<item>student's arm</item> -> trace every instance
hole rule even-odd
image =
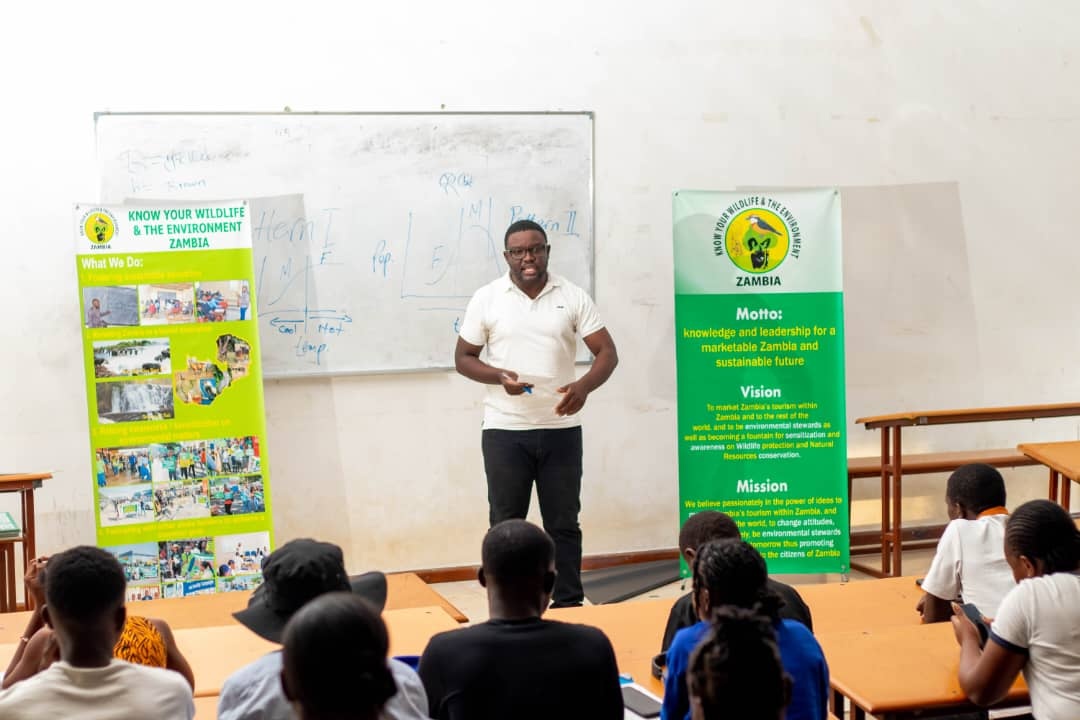
[[[951,602],[936,596],[929,593],[925,593],[917,605],[917,609],[921,614],[923,623],[935,623],[948,621],[953,615]]]
[[[19,650],[4,675],[0,688],[6,689],[22,680],[33,676],[50,663],[45,661],[46,657],[54,647],[52,640],[52,630],[47,627],[42,627],[27,641],[19,643]]]
[[[195,685],[193,671],[185,657],[180,650],[168,624],[163,620],[155,618],[148,618],[149,622],[156,628],[161,635],[166,645],[166,668],[176,671],[183,676],[194,692]]]
[[[443,674],[443,664],[447,662],[447,658],[440,657],[440,638],[437,634],[429,642],[420,659],[417,671],[423,685],[428,701],[430,718],[439,718],[442,705],[446,691]]]
[[[677,632],[685,627],[689,627],[697,622],[696,612],[693,607],[692,596],[688,593],[677,600],[670,610],[661,645],[661,652],[666,653],[670,647]]]
[[[601,631],[597,631],[599,638],[595,656],[603,659],[600,668],[600,690],[603,694],[603,700],[598,708],[599,712],[596,718],[607,718],[611,720],[621,720],[625,715],[617,662],[610,640]]]
[[[921,586],[925,594],[918,602],[916,609],[921,615],[924,623],[944,622],[952,617],[951,601],[960,599],[962,580],[962,557],[959,532],[959,523],[968,521],[954,520],[947,525]]]
[[[959,673],[960,687],[973,704],[986,706],[996,703],[1007,694],[1027,661],[1027,650],[1019,644],[1029,633],[1028,616],[1021,607],[1023,600],[1016,591],[1022,588],[1016,587],[1002,601],[998,619],[994,624],[985,648],[978,647],[978,630],[958,606],[954,607],[953,629],[960,646],[960,666]],[[999,630],[1005,637],[998,635]]]
[[[661,720],[682,720],[687,714],[690,708],[686,674],[688,667],[689,655],[695,643],[691,641],[684,634],[692,631],[684,630],[677,635],[667,653],[667,667],[664,682],[664,692],[661,711]]]
[[[9,680],[27,651],[30,641],[40,629],[45,626],[42,610],[45,603],[44,589],[39,580],[42,570],[47,565],[48,556],[41,556],[30,561],[30,565],[26,572],[24,579],[26,586],[34,605],[33,610],[15,651],[4,674],[3,681],[0,685],[0,689],[5,689],[15,682],[15,679]],[[35,669],[30,674],[37,672],[37,663]],[[39,658],[35,663],[40,662],[40,649]]]
[[[993,634],[983,650],[979,646],[979,634],[977,628],[961,611],[953,615],[952,622],[957,640],[961,647],[959,666],[959,684],[969,699],[978,706],[989,706],[1004,698],[1026,662],[1027,656],[1018,648],[1006,648],[997,636]]]
[[[602,385],[611,375],[618,363],[617,351],[613,339],[605,327],[582,338],[584,342],[594,357],[591,367],[581,378],[557,389],[563,396],[555,409],[556,415],[569,415],[578,412],[584,405],[589,393]]]

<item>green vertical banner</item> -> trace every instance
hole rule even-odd
[[[846,452],[840,195],[831,190],[764,192],[676,191],[673,200],[680,524],[697,511],[715,509],[730,515],[776,573],[848,572],[850,548]]]
[[[261,561],[271,550],[271,522],[262,378],[256,317],[251,231],[246,202],[179,205],[75,206],[74,227],[90,435],[93,496],[98,544],[113,553],[125,568],[129,601],[252,589],[261,582]]]

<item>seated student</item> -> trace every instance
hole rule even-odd
[[[24,632],[22,640],[13,655],[0,687],[7,688],[45,669],[59,658],[59,650],[54,631],[45,625],[43,619],[43,608],[45,604],[45,579],[48,556],[43,556],[32,560],[24,579],[35,606]],[[113,657],[133,663],[172,670],[181,674],[193,690],[194,680],[192,669],[176,643],[169,626],[163,619],[127,615],[120,637],[114,648]]]
[[[679,549],[688,566],[692,567],[697,548],[705,542],[716,540],[741,539],[741,534],[735,522],[726,514],[716,511],[701,511],[690,516],[681,528],[679,536]],[[811,612],[797,591],[792,587],[769,578],[767,582],[768,589],[782,600],[779,612],[780,617],[798,621],[813,631]],[[693,604],[693,593],[688,593],[676,601],[670,612],[662,641],[661,652],[667,651],[677,631],[697,623],[699,618]]]
[[[192,690],[179,673],[116,660],[112,654],[126,619],[124,600],[126,584],[123,569],[114,556],[99,548],[80,546],[52,556],[49,562],[49,576],[45,591],[47,603],[42,612],[44,621],[54,632],[60,658],[46,669],[0,692],[0,716],[6,720],[37,718],[77,718],[89,720],[152,718],[189,720],[194,717]]]
[[[719,607],[712,616],[710,630],[691,655],[687,672],[692,720],[723,720],[728,717],[743,720],[784,720],[784,712],[790,700],[791,680],[784,671],[772,624],[767,619],[753,611],[728,605]]]
[[[387,664],[388,633],[378,611],[356,594],[335,592],[322,595],[308,603],[293,616],[285,627],[283,638],[283,668],[281,682],[284,695],[293,705],[300,720],[379,720],[384,704],[397,692],[394,678]]]
[[[766,563],[756,549],[742,540],[709,541],[699,547],[694,561],[692,590],[700,620],[696,625],[678,631],[667,653],[667,671],[661,716],[663,720],[690,719],[690,706],[686,677],[691,653],[710,629],[708,619],[717,608],[726,605],[755,610],[769,619],[773,625],[783,665],[792,681],[792,700],[787,710],[787,720],[822,720],[826,719],[829,687],[828,670],[822,650],[810,631],[799,622],[780,618],[778,612],[779,599],[768,590]]]
[[[958,599],[975,605],[983,615],[994,617],[1003,598],[1015,585],[1003,549],[1007,512],[1005,508],[1006,494],[1004,481],[997,469],[985,464],[969,464],[959,468],[948,478],[945,496],[950,521],[939,542],[936,553],[921,586],[925,593],[916,606],[925,623],[944,622],[952,616],[951,602]]]
[[[259,636],[274,643],[281,643],[285,627],[290,618],[313,599],[331,592],[353,592],[370,601],[381,611],[386,599],[385,577],[380,573],[369,573],[350,582],[344,566],[342,551],[338,546],[309,539],[297,539],[284,544],[268,556],[263,565],[263,582],[253,594],[246,609],[233,613],[236,619]],[[283,665],[282,651],[274,651],[234,672],[223,684],[218,703],[218,720],[286,720],[297,717],[283,693],[280,678]],[[391,660],[386,664],[398,688],[383,708],[382,720],[418,720],[426,717],[427,698],[417,673],[402,661]]]
[[[548,606],[555,580],[555,543],[544,530],[524,520],[514,519],[495,524],[484,537],[479,582],[487,591],[490,621],[438,634],[431,639],[420,660],[419,672],[428,694],[431,716],[443,720],[545,720],[562,717],[619,720],[625,717],[613,647],[602,631],[589,626],[544,620],[540,618]]]
[[[1004,598],[993,621],[985,648],[980,648],[980,637],[975,625],[957,608],[952,623],[960,646],[959,683],[970,700],[983,707],[1003,699],[1021,670],[1029,690],[1033,715],[1040,720],[1074,720],[1080,717],[1080,532],[1067,510],[1048,500],[1034,500],[1017,507],[1006,525],[1005,554],[1017,584]]]

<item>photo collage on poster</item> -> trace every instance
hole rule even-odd
[[[189,537],[106,547],[119,561],[123,568],[127,582],[127,601],[148,600],[225,592],[254,590],[261,582],[262,562],[269,553],[269,532],[254,532],[216,536]]]
[[[265,512],[265,493],[262,479],[259,437],[242,437],[149,444],[145,446],[102,448],[94,453],[100,524],[101,528],[176,520],[203,519]]]
[[[93,353],[97,423],[106,424],[166,420],[175,418],[174,397],[182,402],[209,405],[229,384],[247,376],[250,363],[250,343],[242,338],[231,334],[222,334],[217,339],[216,357],[188,357],[175,374],[169,338],[159,336],[161,328],[185,324],[248,320],[250,289],[246,280],[82,287],[84,324],[87,329],[119,327],[148,327],[147,337],[93,341]]]
[[[221,406],[208,407],[251,373],[252,347],[246,336],[252,324],[230,325],[235,322],[254,320],[248,279],[175,283],[88,284],[81,287],[85,341],[93,350],[89,392],[95,497],[98,515],[99,542],[120,560],[128,582],[129,601],[255,589],[261,581],[261,562],[270,550],[270,531],[237,532],[269,527],[259,434],[172,441],[188,419],[213,419]],[[249,515],[257,524],[226,523],[215,533],[217,519]],[[199,323],[224,323],[219,333]],[[176,405],[192,408],[178,418]],[[240,425],[259,429],[241,417]],[[193,340],[205,350],[182,350],[194,346]],[[133,441],[118,440],[133,432]]]

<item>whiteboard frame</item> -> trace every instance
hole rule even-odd
[[[592,261],[589,272],[592,298],[596,300],[596,227],[597,223],[595,185],[596,161],[596,145],[595,112],[587,110],[567,111],[528,110],[506,111],[459,111],[455,110],[403,111],[293,111],[287,107],[281,111],[97,111],[93,113],[96,160],[99,144],[98,140],[99,122],[105,117],[180,117],[187,118],[229,116],[262,117],[345,116],[426,116],[433,117],[456,116],[582,116],[589,121],[590,160],[589,167],[588,190],[591,219]],[[456,371],[452,365],[447,367],[406,368],[390,370],[352,370],[348,369],[313,372],[263,373],[264,380],[284,380],[341,377],[345,376],[406,374]],[[577,365],[591,364],[591,359],[575,360]]]

